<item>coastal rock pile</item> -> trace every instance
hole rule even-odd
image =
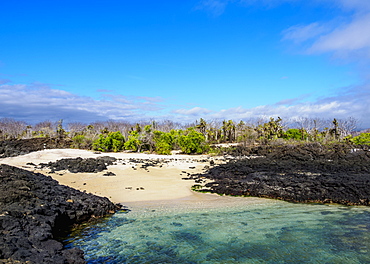
[[[328,149],[318,144],[308,146],[281,146],[274,149],[265,149],[265,157],[245,158],[236,159],[228,163],[211,168],[204,174],[195,175],[199,178],[207,178],[214,181],[207,184],[202,190],[220,194],[264,197],[296,202],[338,203],[348,205],[370,205],[370,152],[366,149],[353,149],[343,146],[339,146]]]
[[[11,157],[15,157],[15,156],[27,154],[31,152],[45,149],[62,148],[69,148],[72,141],[67,139],[45,138],[30,138],[32,139],[10,140],[0,141],[0,158]]]
[[[88,158],[84,159],[79,157],[77,158],[68,158],[59,160],[55,162],[43,163],[40,164],[41,168],[46,168],[44,167],[50,168],[52,173],[56,172],[54,171],[68,170],[72,173],[81,173],[79,172],[95,173],[100,172],[107,169],[107,166],[112,165],[116,162],[116,158],[107,156],[102,157],[94,158]]]
[[[55,264],[70,263],[85,263],[82,251],[76,248],[64,249],[62,244],[55,239],[69,229],[72,225],[77,224],[112,213],[119,208],[107,199],[78,191],[69,187],[60,185],[50,177],[3,164],[0,168],[0,263],[29,263],[51,263]]]

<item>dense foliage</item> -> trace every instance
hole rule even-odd
[[[353,134],[356,127],[357,120],[351,118],[344,120],[335,119],[330,120],[302,118],[293,120],[284,120],[280,117],[268,119],[244,120],[237,122],[232,120],[214,121],[208,121],[201,119],[191,124],[181,124],[170,121],[134,123],[115,121],[97,122],[89,124],[77,123],[70,123],[64,129],[62,119],[57,122],[45,121],[32,126],[20,121],[4,118],[0,120],[0,139],[23,139],[36,137],[62,139],[68,139],[72,142],[71,147],[75,148],[90,149],[101,151],[112,151],[116,152],[126,150],[138,152],[153,152],[168,155],[174,150],[180,150],[184,153],[191,154],[204,153],[215,148],[209,147],[219,144],[241,144],[245,145],[264,144],[272,144],[284,142],[314,142],[327,143],[343,141],[354,144],[369,144],[369,133]]]
[[[185,132],[180,134],[177,140],[180,147],[183,153],[190,154],[200,154],[204,152],[208,149],[208,145],[206,143],[204,135],[193,128],[189,128]]]
[[[361,133],[361,134],[351,139],[351,140],[354,144],[361,145],[370,145],[370,133]]]
[[[118,132],[111,132],[107,134],[100,134],[98,139],[93,143],[93,146],[94,150],[105,151],[110,151],[117,152],[122,151],[125,143],[125,139],[121,132],[117,131]]]

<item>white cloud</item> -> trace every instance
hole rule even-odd
[[[66,123],[77,121],[87,123],[102,120],[125,120],[131,122],[154,119],[159,120],[167,119],[184,123],[193,122],[201,117],[207,120],[222,119],[245,120],[264,117],[275,117],[279,116],[285,119],[308,117],[332,118],[344,119],[350,117],[354,117],[362,121],[363,127],[370,127],[370,85],[349,87],[338,92],[339,95],[319,99],[313,102],[302,102],[305,96],[291,99],[287,99],[273,105],[263,105],[252,108],[237,107],[216,111],[200,107],[174,110],[170,113],[165,113],[159,103],[160,98],[142,97],[127,97],[118,95],[100,100],[96,100],[90,97],[83,97],[58,89],[52,89],[44,85],[29,85],[21,85],[0,85],[0,117],[6,117],[13,118],[31,123],[35,123],[46,120],[55,120],[63,119]]]
[[[301,46],[307,54],[319,54],[326,53],[333,54],[336,58],[350,60],[368,64],[370,57],[370,1],[348,0],[316,0],[317,4],[325,2],[331,4],[332,7],[341,9],[345,12],[340,13],[330,21],[315,21],[306,25],[294,25],[283,31],[283,40],[288,40]]]
[[[214,15],[214,16],[218,16],[224,13],[226,7],[229,1],[227,0],[204,0],[200,2],[199,3],[195,9],[198,10],[205,10],[210,13]]]
[[[287,40],[291,40],[295,42],[296,43],[300,43],[306,41],[322,34],[323,33],[328,31],[328,30],[327,26],[319,24],[318,22],[315,22],[308,25],[296,25],[289,28],[283,31],[284,39]]]
[[[197,109],[193,108],[188,110],[184,109],[173,111],[178,114],[187,115],[182,118],[188,121],[192,121],[194,117],[200,118],[201,117],[207,120],[220,119],[246,120],[264,117],[276,117],[280,116],[284,119],[295,119],[304,117],[313,118],[334,119],[332,118],[343,119],[353,117],[361,121],[361,125],[364,129],[370,127],[370,85],[356,86],[341,90],[336,96],[321,98],[313,102],[300,102],[305,96],[293,99],[282,100],[290,104],[285,104],[279,103],[272,105],[263,105],[249,109],[241,107],[226,109],[218,111],[212,111],[202,108]],[[191,116],[195,111],[196,115]]]
[[[354,51],[365,50],[368,56],[370,53],[370,13],[365,15],[356,16],[351,22],[336,29],[327,34],[324,34],[319,37],[309,49],[309,51],[314,52],[328,52],[345,53],[349,53]]]
[[[159,98],[143,97],[135,97],[129,98],[121,95],[107,96],[101,100],[96,100],[90,97],[80,96],[58,89],[52,89],[47,85],[43,84],[23,85],[19,84],[11,85],[0,85],[0,117],[8,117],[17,119],[32,123],[47,120],[54,120],[63,119],[67,121],[72,121],[93,122],[98,120],[119,119],[142,120],[148,113],[161,111],[162,107],[158,104]]]
[[[172,111],[175,115],[176,114],[187,116],[197,117],[197,116],[201,117],[202,115],[206,115],[212,112],[212,111],[205,108],[197,107],[193,107],[195,108],[187,109],[179,109]]]

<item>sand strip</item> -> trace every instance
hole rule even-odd
[[[254,198],[221,197],[217,195],[209,194],[204,194],[191,191],[191,186],[196,183],[192,180],[183,180],[182,178],[188,177],[189,173],[199,173],[205,170],[213,159],[216,163],[223,162],[221,157],[216,158],[203,155],[192,156],[186,155],[172,155],[166,156],[162,155],[135,153],[105,153],[97,154],[91,151],[72,149],[54,149],[34,152],[20,156],[0,159],[0,163],[4,163],[10,165],[51,176],[61,184],[69,186],[76,189],[101,196],[107,197],[113,202],[136,206],[141,205],[150,206],[151,204],[167,206],[177,206],[180,204],[190,207],[227,206],[228,204],[241,203],[259,203],[262,199]],[[49,169],[36,169],[32,166],[26,164],[29,163],[39,164],[59,160],[63,158],[96,158],[100,156],[112,156],[118,159],[117,164],[108,167],[109,170],[97,173],[71,173],[67,171],[59,171],[55,173],[49,173]],[[155,166],[141,167],[148,161],[154,161],[159,161]],[[103,176],[107,171],[114,172],[115,176]]]

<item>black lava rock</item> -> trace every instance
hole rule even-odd
[[[68,170],[72,173],[81,173],[79,172],[95,173],[100,172],[107,169],[107,166],[112,165],[116,162],[116,158],[107,156],[102,157],[94,158],[88,158],[84,159],[79,157],[77,158],[67,158],[59,160],[55,162],[43,163],[40,164],[41,168],[46,168],[44,167],[50,168],[52,172],[63,170]]]
[[[82,250],[76,249],[64,249],[62,243],[56,240],[60,235],[68,230],[73,225],[77,224],[115,212],[119,207],[112,203],[106,198],[84,193],[66,186],[59,185],[58,182],[47,176],[38,173],[34,173],[7,165],[0,165],[0,262],[9,263],[26,263],[51,263],[55,264],[70,263],[85,263]]]
[[[278,199],[295,202],[336,203],[347,205],[370,205],[370,151],[366,149],[354,149],[347,145],[323,146],[319,144],[306,144],[308,145],[288,146],[265,147],[255,150],[238,149],[238,153],[244,153],[265,154],[261,157],[235,159],[225,164],[216,166],[209,169],[206,173],[195,175],[199,177],[205,177],[214,181],[206,185],[212,192],[220,194],[261,197]]]
[[[72,141],[68,139],[46,138],[32,138],[30,139],[20,139],[8,140],[0,141],[0,158],[11,157],[27,154],[34,151],[38,151],[46,149],[61,148],[70,148]]]

